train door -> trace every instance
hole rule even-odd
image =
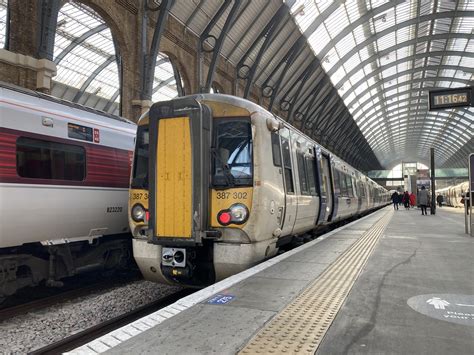
[[[282,226],[282,235],[288,235],[292,233],[296,218],[297,208],[297,198],[295,192],[295,183],[294,179],[291,149],[291,144],[290,133],[288,129],[284,128],[279,131],[282,154],[283,174],[285,190],[285,208]]]
[[[325,214],[324,221],[330,222],[334,215],[334,191],[332,181],[331,165],[330,160],[330,156],[326,154],[322,153],[321,158],[321,189],[325,190],[326,200]]]

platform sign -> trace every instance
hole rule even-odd
[[[220,294],[216,295],[207,301],[208,304],[215,304],[220,305],[228,303],[234,299],[236,297],[233,295]]]
[[[474,106],[474,96],[472,87],[463,87],[465,88],[443,89],[429,91],[429,110],[436,110],[453,108],[458,107],[465,107]]]

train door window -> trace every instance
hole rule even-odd
[[[335,194],[340,195],[341,195],[341,189],[340,176],[338,171],[334,169],[334,186]]]
[[[352,177],[349,175],[345,174],[346,186],[347,192],[347,196],[352,197],[354,196],[353,190]]]
[[[299,152],[297,154],[298,171],[300,184],[301,194],[304,195],[308,195],[309,193],[306,168],[305,163],[305,159],[303,153]]]
[[[273,162],[274,166],[281,167],[282,165],[281,160],[281,156],[280,141],[279,136],[276,132],[272,132],[271,135],[272,152],[273,158]]]
[[[19,176],[27,178],[48,179],[66,180],[81,181],[85,179],[86,167],[85,154],[85,149],[80,146],[23,137],[17,139],[16,147],[17,171]]]
[[[339,177],[339,181],[340,185],[341,196],[348,196],[347,187],[346,183],[345,174],[341,172],[338,172]]]
[[[283,158],[284,171],[285,177],[285,181],[287,193],[294,193],[293,175],[292,172],[291,157],[289,140],[287,138],[281,137],[282,152]]]
[[[305,160],[308,179],[308,187],[310,195],[317,196],[317,192],[316,183],[317,179],[316,178],[315,157],[307,157]]]

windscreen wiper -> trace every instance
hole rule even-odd
[[[221,168],[225,179],[228,187],[233,187],[235,186],[235,179],[230,170],[230,169],[229,165],[222,160],[218,155],[215,148],[211,148],[212,155],[214,156],[216,162],[218,162],[219,168]]]

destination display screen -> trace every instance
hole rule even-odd
[[[473,102],[472,93],[473,90],[470,86],[465,88],[461,88],[441,90],[431,91],[429,93],[429,109],[432,110],[443,109],[457,107],[468,106],[472,106]]]
[[[92,142],[93,140],[93,129],[90,127],[83,126],[71,123],[68,123],[68,137],[70,138],[82,140]]]

